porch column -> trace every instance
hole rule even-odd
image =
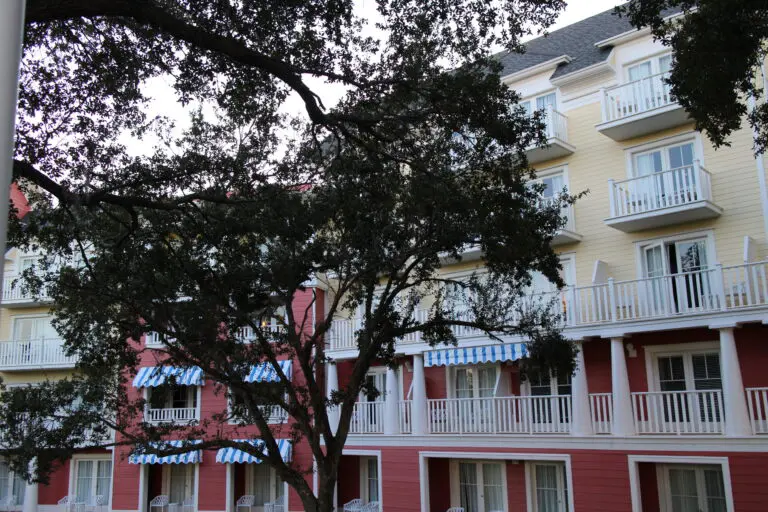
[[[338,377],[337,368],[335,362],[329,361],[326,365],[326,377],[327,381],[326,386],[326,393],[329,400],[332,396],[333,392],[338,390]],[[328,407],[328,418],[331,431],[335,434],[338,428],[340,417],[338,405]]]
[[[571,434],[575,436],[590,436],[594,434],[591,417],[586,370],[585,368],[582,343],[576,343],[577,349],[575,374],[573,375],[571,384],[572,394],[572,415]]]
[[[428,432],[428,422],[427,399],[423,355],[416,353],[413,357],[413,381],[411,410],[412,434],[417,435],[426,435]]]
[[[725,425],[725,435],[736,437],[753,435],[750,423],[745,394],[735,340],[733,327],[719,329],[720,341],[720,354],[721,376]]]
[[[384,435],[391,435],[399,434],[399,409],[398,404],[400,396],[398,386],[397,370],[388,366],[386,376],[386,392],[384,404]]]
[[[31,483],[27,482],[25,486],[24,493],[23,512],[38,512],[38,483],[35,482]],[[29,463],[28,470],[32,478],[35,478],[37,474],[37,461],[34,457]]]
[[[613,419],[612,434],[618,436],[627,436],[636,434],[632,411],[631,398],[625,355],[625,351],[622,337],[611,338],[611,361],[612,383]]]

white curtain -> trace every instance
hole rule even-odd
[[[171,503],[182,503],[188,496],[188,490],[189,466],[182,464],[172,464],[166,467],[168,467],[170,471],[170,485],[169,498]]]
[[[98,462],[98,468],[96,478],[97,478],[96,487],[96,494],[104,497],[106,501],[104,503],[109,502],[111,493],[112,463],[111,461],[103,460]]]
[[[670,469],[669,472],[671,499],[672,497],[672,512],[700,512],[696,480],[695,470],[691,469]]]
[[[475,464],[471,463],[459,463],[459,480],[460,500],[461,506],[467,512],[480,512],[478,508],[477,468]]]
[[[473,369],[469,368],[456,368],[456,398],[472,398],[474,395],[474,381]]]
[[[367,493],[369,501],[379,501],[378,490],[379,486],[378,471],[378,459],[374,458],[370,458],[366,460],[367,468]]]
[[[558,505],[557,465],[544,465],[538,464],[536,467],[536,490],[537,508],[538,512],[559,512]]]
[[[707,506],[708,512],[727,512],[724,487],[721,470],[717,469],[708,469],[704,471]]]
[[[77,464],[76,497],[76,501],[82,503],[92,503],[92,482],[94,461],[86,460],[80,460]]]
[[[505,507],[503,501],[503,489],[502,468],[500,464],[483,464],[482,468],[483,472],[484,502],[484,512],[504,511]]]
[[[271,468],[263,464],[256,464],[251,466],[251,470],[252,479],[251,484],[252,492],[255,497],[255,506],[262,506],[272,500],[271,493],[272,486],[271,483]]]

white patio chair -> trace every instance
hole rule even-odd
[[[445,512],[465,512],[465,509],[462,507],[451,507]]]
[[[249,512],[251,512],[252,507],[254,506],[255,500],[255,495],[243,495],[237,500],[236,505],[236,512],[238,512],[240,508],[247,508]]]
[[[6,496],[3,500],[0,500],[0,511],[8,512],[12,510],[16,503],[16,494],[11,494]]]
[[[371,501],[365,505],[361,508],[361,512],[380,512],[380,506],[378,501]]]
[[[280,496],[272,502],[265,503],[264,508],[264,512],[285,512],[284,501],[284,497]]]
[[[349,502],[343,505],[343,512],[360,512],[362,508],[363,504],[362,499],[354,499]]]
[[[62,507],[62,512],[74,512],[74,496],[70,496],[68,495],[58,500],[57,505]]]
[[[158,508],[162,512],[163,508],[168,507],[170,503],[168,495],[159,495],[155,497],[150,501],[149,509],[150,507],[150,512],[153,512],[153,508]]]
[[[183,500],[183,501],[181,505],[181,511],[184,512],[195,512],[195,495],[192,495]]]

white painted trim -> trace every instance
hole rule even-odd
[[[639,29],[633,29],[610,37],[599,41],[593,44],[600,49],[608,46],[615,46],[624,43],[629,42],[647,35],[651,34],[650,28]]]
[[[362,457],[375,457],[378,461],[378,470],[379,474],[378,476],[379,498],[380,510],[384,510],[383,497],[383,479],[381,450],[350,449],[344,448],[342,451],[342,455],[346,455]],[[358,479],[362,480],[362,467],[360,467],[361,470],[358,475]]]
[[[544,72],[551,68],[554,70],[559,64],[568,63],[573,59],[569,56],[565,54],[546,61],[524,69],[501,77],[501,82],[507,85],[511,85],[515,81],[523,79],[536,74]]]
[[[147,512],[149,485],[148,477],[149,465],[145,464],[141,464],[139,470],[139,495],[138,512]]]
[[[429,478],[427,458],[420,453],[419,456],[419,465],[420,497],[420,512],[428,512],[428,506],[430,497],[429,494]]]
[[[722,470],[724,487],[726,498],[726,504],[728,512],[735,512],[733,499],[732,486],[728,460],[728,457],[692,456],[669,456],[647,455],[628,455],[630,489],[630,493],[632,506],[632,512],[642,512],[642,500],[639,476],[637,464],[643,462],[651,463],[672,464],[720,465]]]
[[[658,364],[655,364],[659,356],[693,354],[697,353],[719,351],[719,341],[710,341],[694,342],[674,344],[656,345],[644,345],[646,373],[648,387],[648,391],[660,391],[659,386]]]
[[[234,485],[234,469],[233,464],[227,462],[225,470],[225,512],[233,512],[235,508]]]

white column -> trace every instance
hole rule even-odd
[[[5,253],[9,197],[9,191],[12,175],[12,165],[19,71],[24,23],[25,0],[5,0],[0,18],[0,255]]]
[[[428,432],[428,419],[427,402],[426,383],[424,371],[424,366],[423,355],[417,354],[413,356],[413,381],[411,410],[412,414],[411,420],[412,424],[412,434],[417,435],[426,435]]]
[[[618,436],[626,436],[636,434],[635,429],[631,401],[630,389],[624,349],[623,338],[618,337],[616,338],[611,338],[611,361],[612,383],[613,415],[613,425],[612,434]]]
[[[336,364],[333,362],[328,362],[326,365],[326,375],[327,383],[326,388],[327,394],[327,398],[330,399],[333,392],[338,390],[338,376]],[[328,415],[331,431],[335,434],[338,428],[340,417],[339,406],[328,406]]]
[[[720,336],[720,354],[721,376],[725,422],[725,436],[748,436],[752,434],[749,418],[745,394],[739,362],[733,328],[720,328],[719,332]]]
[[[399,397],[398,381],[396,369],[388,367],[386,375],[386,393],[384,403],[384,435],[391,435],[399,434],[399,409],[398,405]]]
[[[27,482],[24,491],[24,495],[23,512],[38,512],[38,483],[31,483]],[[30,461],[28,470],[31,478],[35,478],[37,474],[37,462],[35,457]]]
[[[577,436],[590,436],[594,434],[591,418],[587,378],[584,360],[582,344],[577,342],[577,349],[575,374],[573,375],[571,384],[572,396],[572,415],[571,434]]]

